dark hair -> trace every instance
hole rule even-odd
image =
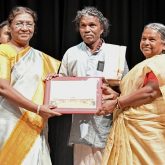
[[[33,18],[35,24],[36,26],[37,18],[38,20],[36,12],[31,9],[27,7],[17,6],[18,7],[14,7],[10,12],[8,18],[9,26],[11,24],[15,17],[19,14],[26,13],[30,14]]]
[[[8,26],[9,24],[7,20],[4,21],[0,23],[0,35],[2,31],[2,29],[4,26]],[[9,37],[9,41],[11,39],[11,35],[9,31],[7,32],[9,33],[7,33]]]
[[[8,21],[6,20],[0,23],[0,29],[7,25],[8,25]]]
[[[85,7],[84,9],[77,11],[77,14],[73,22],[75,22],[76,30],[80,29],[79,28],[80,21],[83,15],[84,16],[94,16],[98,18],[101,25],[102,25],[103,29],[103,37],[106,37],[108,35],[109,29],[109,23],[108,19],[103,16],[103,15],[97,8],[93,7]]]

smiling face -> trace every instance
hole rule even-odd
[[[10,25],[10,29],[11,37],[12,38],[11,41],[12,42],[16,44],[21,46],[25,46],[29,45],[29,42],[32,37],[34,33],[34,27],[35,25],[33,17],[30,14],[26,13],[23,13],[16,15],[14,19],[12,21]]]
[[[156,55],[161,54],[164,49],[165,51],[165,43],[161,38],[161,34],[159,32],[155,30],[150,28],[147,28],[143,31],[140,43],[140,49],[146,58],[149,58]]]
[[[83,16],[80,21],[79,28],[79,30],[81,37],[86,44],[88,45],[92,45],[98,41],[99,39],[100,41],[100,37],[103,32],[103,27],[102,29],[101,23],[100,23],[98,18],[94,16]]]

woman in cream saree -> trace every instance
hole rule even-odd
[[[41,116],[37,114],[18,107],[14,104],[8,101],[4,97],[0,97],[0,165],[17,165],[21,164],[28,165],[49,165],[51,164],[46,137],[47,132],[45,128],[46,122]],[[43,105],[44,93],[44,84],[43,79],[48,73],[53,72],[57,73],[60,63],[60,62],[41,52],[29,46],[28,43],[23,47],[19,47],[14,45],[15,42],[13,38],[16,37],[11,30],[12,38],[10,43],[0,45],[0,77],[9,81],[14,88],[18,91],[24,96],[35,103],[39,105]],[[30,9],[22,7],[17,7],[15,11],[16,13],[14,18],[11,23],[12,28],[16,28],[13,31],[17,28],[12,25],[16,17],[21,23],[22,19],[29,19],[33,21],[32,17],[30,13],[34,13]],[[31,31],[29,27],[20,27],[23,26],[19,24],[18,28],[19,32],[17,35],[20,38],[19,44],[25,39],[25,34],[20,33],[20,31],[27,31],[25,32]],[[30,39],[28,36],[26,40]]]
[[[165,26],[157,23],[153,23],[146,26],[143,32],[140,46],[141,50],[147,59],[137,65],[132,69],[128,73],[122,80],[120,85],[121,93],[120,97],[116,100],[112,100],[108,103],[104,103],[101,112],[107,113],[107,111],[112,112],[115,107],[117,107],[114,111],[113,126],[110,132],[104,154],[102,165],[164,165],[165,161],[164,157],[165,153],[165,90],[165,70],[164,66],[165,60],[165,54],[161,54],[165,50],[165,30]],[[156,55],[156,53],[160,54],[161,55]]]
[[[154,59],[149,59],[138,65],[132,70],[127,74],[121,83],[122,96],[130,93],[130,91],[134,91],[138,89],[140,84],[142,84],[145,74],[152,70],[158,79],[160,85],[160,89],[162,93],[162,97],[155,99],[152,103],[146,104],[136,107],[132,107],[120,110],[118,109],[114,111],[114,121],[112,129],[108,139],[107,145],[105,150],[104,161],[104,165],[150,165],[154,165],[158,164],[161,165],[165,164],[164,153],[165,155],[165,113],[164,109],[165,105],[165,70],[161,69],[164,65],[165,55],[160,55],[160,57],[151,57]],[[138,69],[140,66],[140,70]],[[129,81],[125,80],[129,79]]]

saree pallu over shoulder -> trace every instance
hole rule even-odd
[[[50,158],[48,150],[42,152],[42,148],[44,145],[43,138],[40,137],[40,134],[44,126],[44,122],[42,118],[38,115],[34,113],[21,108],[20,109],[1,97],[0,100],[0,123],[1,127],[0,140],[1,138],[0,147],[0,165],[7,165],[11,164],[15,165],[22,164],[33,164],[35,165],[39,163],[44,164],[51,164]],[[38,104],[43,104],[44,90],[44,84],[42,78],[47,74],[51,72],[57,72],[60,62],[56,60],[41,52],[29,47],[29,48],[20,52],[17,57],[10,58],[8,52],[2,53],[1,48],[0,49],[0,53],[4,57],[8,58],[9,62],[12,63],[13,58],[17,60],[13,67],[8,66],[11,73],[11,80],[12,86],[25,96],[27,98]],[[42,155],[45,152],[46,156]],[[8,118],[10,118],[10,123],[8,119]]]
[[[44,62],[44,66],[45,74],[46,75],[49,73],[53,72],[57,73],[60,66],[61,62],[49,56],[44,53],[43,53],[42,57]]]
[[[8,44],[0,44],[0,78],[6,79],[10,81],[11,71],[11,69],[16,62],[23,56],[27,53],[26,52],[30,49],[30,46],[28,46],[17,54],[16,50]]]
[[[165,71],[164,67],[165,59],[165,54],[162,55],[158,55],[144,61],[136,65],[123,79],[121,83],[121,95],[126,95],[142,87],[145,75],[151,71],[155,74],[158,80],[162,96],[154,100],[153,102],[136,107],[125,108],[124,110],[114,110],[114,117],[113,126],[110,133],[105,150],[102,165],[161,165],[165,164],[164,154],[165,156],[165,123],[164,125],[165,117],[165,109],[164,111],[165,103]]]

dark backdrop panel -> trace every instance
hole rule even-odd
[[[20,5],[30,7],[38,13],[38,27],[37,34],[33,38],[31,42],[32,46],[43,51],[60,60],[61,60],[64,53],[68,48],[80,42],[81,40],[79,34],[75,30],[74,25],[72,22],[76,14],[76,11],[86,6],[95,6],[102,11],[105,16],[110,20],[111,26],[110,34],[108,36],[105,40],[106,42],[114,44],[121,44],[127,46],[127,58],[130,68],[143,59],[143,57],[139,50],[139,42],[141,33],[144,25],[151,22],[158,22],[165,23],[164,10],[165,0],[139,0],[135,1],[129,0],[76,0],[38,0],[0,0],[0,22],[7,18],[8,13],[13,6]]]
[[[31,41],[31,45],[36,48],[43,51],[48,54],[60,60],[62,59],[63,55],[68,48],[74,45],[79,43],[81,40],[79,34],[75,30],[74,24],[72,22],[74,19],[77,10],[81,9],[86,6],[95,6],[102,11],[105,16],[109,19],[111,25],[110,32],[108,36],[105,40],[106,42],[114,44],[125,45],[127,46],[127,53],[126,58],[131,69],[136,63],[137,63],[143,60],[144,58],[139,49],[139,44],[141,35],[144,25],[153,22],[159,22],[165,24],[164,8],[165,4],[165,0],[135,0],[137,1],[129,0],[46,0],[0,0],[0,22],[7,18],[8,14],[12,7],[18,5],[30,7],[38,13],[38,17],[37,32]],[[56,117],[49,120],[49,124],[50,129],[49,136],[49,142],[51,146],[51,153],[53,164],[58,165],[72,165],[72,147],[68,147],[67,143],[68,141],[71,122],[71,115],[65,115],[61,117]]]

